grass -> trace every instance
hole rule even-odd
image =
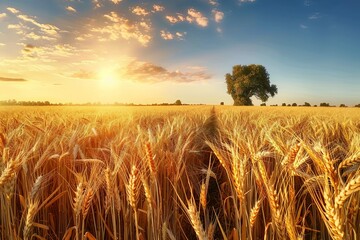
[[[360,110],[353,108],[334,108],[240,107],[175,106],[165,107],[0,107],[0,239],[210,239],[356,239],[360,234],[359,195],[360,185]]]

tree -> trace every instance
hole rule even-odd
[[[320,106],[323,107],[329,107],[331,105],[328,103],[320,103]]]
[[[224,105],[224,102],[220,102],[220,105]]]
[[[231,95],[234,101],[234,105],[253,105],[252,101],[250,98],[254,96],[259,99],[263,102],[266,102],[270,96],[273,97],[277,92],[277,88],[275,84],[270,85],[269,75],[267,71],[264,66],[260,65],[250,64],[252,65],[237,65],[233,66],[232,74],[229,73],[225,75],[227,86],[227,93]]]
[[[311,104],[307,102],[305,102],[304,105],[305,106],[309,107],[310,105],[311,107]]]
[[[176,100],[175,103],[175,105],[182,105],[182,104],[181,100]]]
[[[260,106],[266,106],[266,103],[261,103]]]
[[[286,103],[282,103],[282,106],[286,106]]]
[[[297,106],[297,104],[295,103],[293,103],[292,106]]]
[[[348,107],[344,104],[340,104],[340,107]]]

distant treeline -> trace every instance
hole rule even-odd
[[[298,105],[297,103],[288,104],[284,103],[281,104],[281,106],[294,106],[311,107],[312,105],[310,103],[306,102],[302,105]],[[319,106],[322,107],[336,107],[336,105],[331,105],[328,103],[320,103]],[[348,107],[348,106],[344,104],[340,104],[339,107]],[[260,106],[267,106],[265,105],[267,104],[264,103],[260,104]],[[360,107],[360,104],[358,104],[353,107]],[[276,105],[269,105],[272,106],[278,106],[278,104],[274,104]],[[313,107],[317,107],[319,105],[313,105]]]
[[[14,100],[6,100],[0,101],[0,105],[9,106],[165,106],[186,105],[206,105],[204,104],[184,104],[179,100],[178,100],[173,103],[161,103],[145,104],[123,103],[113,102],[115,103],[106,103],[106,104],[99,102],[78,103],[52,103],[48,101],[17,101],[13,99]]]
[[[107,103],[105,104],[100,102],[76,103],[52,103],[48,101],[18,101],[14,100],[6,100],[0,101],[0,105],[7,106],[165,106],[188,105],[207,105],[205,104],[187,104],[183,103],[179,100],[177,100],[173,103],[161,103],[145,104],[123,103],[113,102],[115,103]],[[317,106],[324,107],[336,107],[335,105],[331,105],[328,103],[321,103],[318,105],[312,105],[306,101],[303,105],[299,105],[296,103],[289,104],[283,103],[280,105],[277,104],[269,106],[295,106],[312,107],[310,106],[317,107]],[[344,104],[340,104],[339,107],[349,107]],[[262,106],[267,106],[265,102],[259,105]],[[353,106],[360,108],[360,104]],[[224,102],[221,102],[220,105],[224,105]]]

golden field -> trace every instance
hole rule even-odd
[[[360,216],[359,212],[360,196],[360,109],[349,108],[262,107],[196,106],[173,106],[169,107],[0,107],[0,239],[207,239],[358,239],[360,235]]]

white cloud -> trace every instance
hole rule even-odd
[[[4,18],[8,15],[6,13],[0,13],[0,19]]]
[[[174,39],[174,35],[171,33],[167,31],[161,30],[160,33],[161,37],[165,40],[172,40]]]
[[[200,12],[192,8],[191,7],[188,11],[187,21],[191,23],[195,20],[195,21],[198,25],[202,27],[206,27],[208,25],[208,21],[207,17],[203,16],[204,15]]]
[[[150,82],[152,83],[169,81],[176,82],[186,82],[205,81],[211,78],[211,75],[210,75],[204,71],[200,71],[182,72],[177,70],[173,71],[167,69],[161,66],[153,64],[153,63],[137,61],[134,61],[129,64],[123,69],[123,74],[127,79],[136,81],[141,82]]]
[[[20,19],[26,22],[32,23],[34,25],[40,28],[41,31],[49,35],[57,35],[60,29],[53,25],[49,24],[43,24],[38,22],[33,18],[29,16],[23,14],[16,16]]]
[[[209,0],[209,4],[215,6],[219,5],[218,4],[217,0]]]
[[[1,43],[0,42],[0,47],[2,47],[6,45],[7,44]]]
[[[240,0],[240,3],[253,2],[257,1],[255,0]]]
[[[218,23],[222,21],[224,17],[224,13],[220,11],[216,10],[212,10],[213,16],[214,16],[214,20]]]
[[[303,24],[300,24],[300,28],[305,29],[306,29],[308,28],[309,27]]]
[[[122,0],[109,0],[115,4],[119,4]]]
[[[133,13],[139,16],[145,16],[149,14],[149,12],[145,9],[139,6],[137,6],[132,9],[132,13]]]
[[[154,4],[153,6],[153,10],[156,12],[160,12],[165,10],[164,6]]]
[[[98,1],[100,0],[92,0],[92,4],[93,3],[95,8],[100,8],[102,6],[100,2]]]
[[[23,57],[30,59],[34,59],[49,60],[53,61],[56,59],[60,58],[71,57],[78,54],[80,52],[76,48],[68,44],[57,44],[53,46],[45,47],[35,46],[31,44],[22,44],[23,46],[22,53]]]
[[[183,39],[186,34],[186,32],[178,32],[172,33],[168,31],[162,30],[160,32],[161,37],[165,40],[175,40],[173,39],[183,40]]]
[[[309,20],[315,20],[321,18],[321,16],[319,12],[317,12],[308,17]]]
[[[150,24],[145,22],[135,23],[137,22],[132,22],[128,19],[118,16],[118,14],[114,12],[110,12],[112,13],[104,15],[105,18],[111,21],[111,23],[104,26],[100,26],[91,28],[91,31],[100,34],[99,39],[101,41],[107,41],[111,40],[112,41],[120,39],[131,40],[129,39],[134,39],[146,47],[152,38],[148,33],[150,29]]]
[[[169,22],[175,24],[173,23],[181,22],[185,21],[185,19],[181,14],[177,14],[177,16],[172,16],[168,15],[164,17],[169,21]]]
[[[78,11],[76,9],[70,6],[68,6],[67,5],[66,10],[70,12],[76,13]]]
[[[8,7],[7,10],[14,14],[16,14],[20,12],[16,9],[11,7]]]

